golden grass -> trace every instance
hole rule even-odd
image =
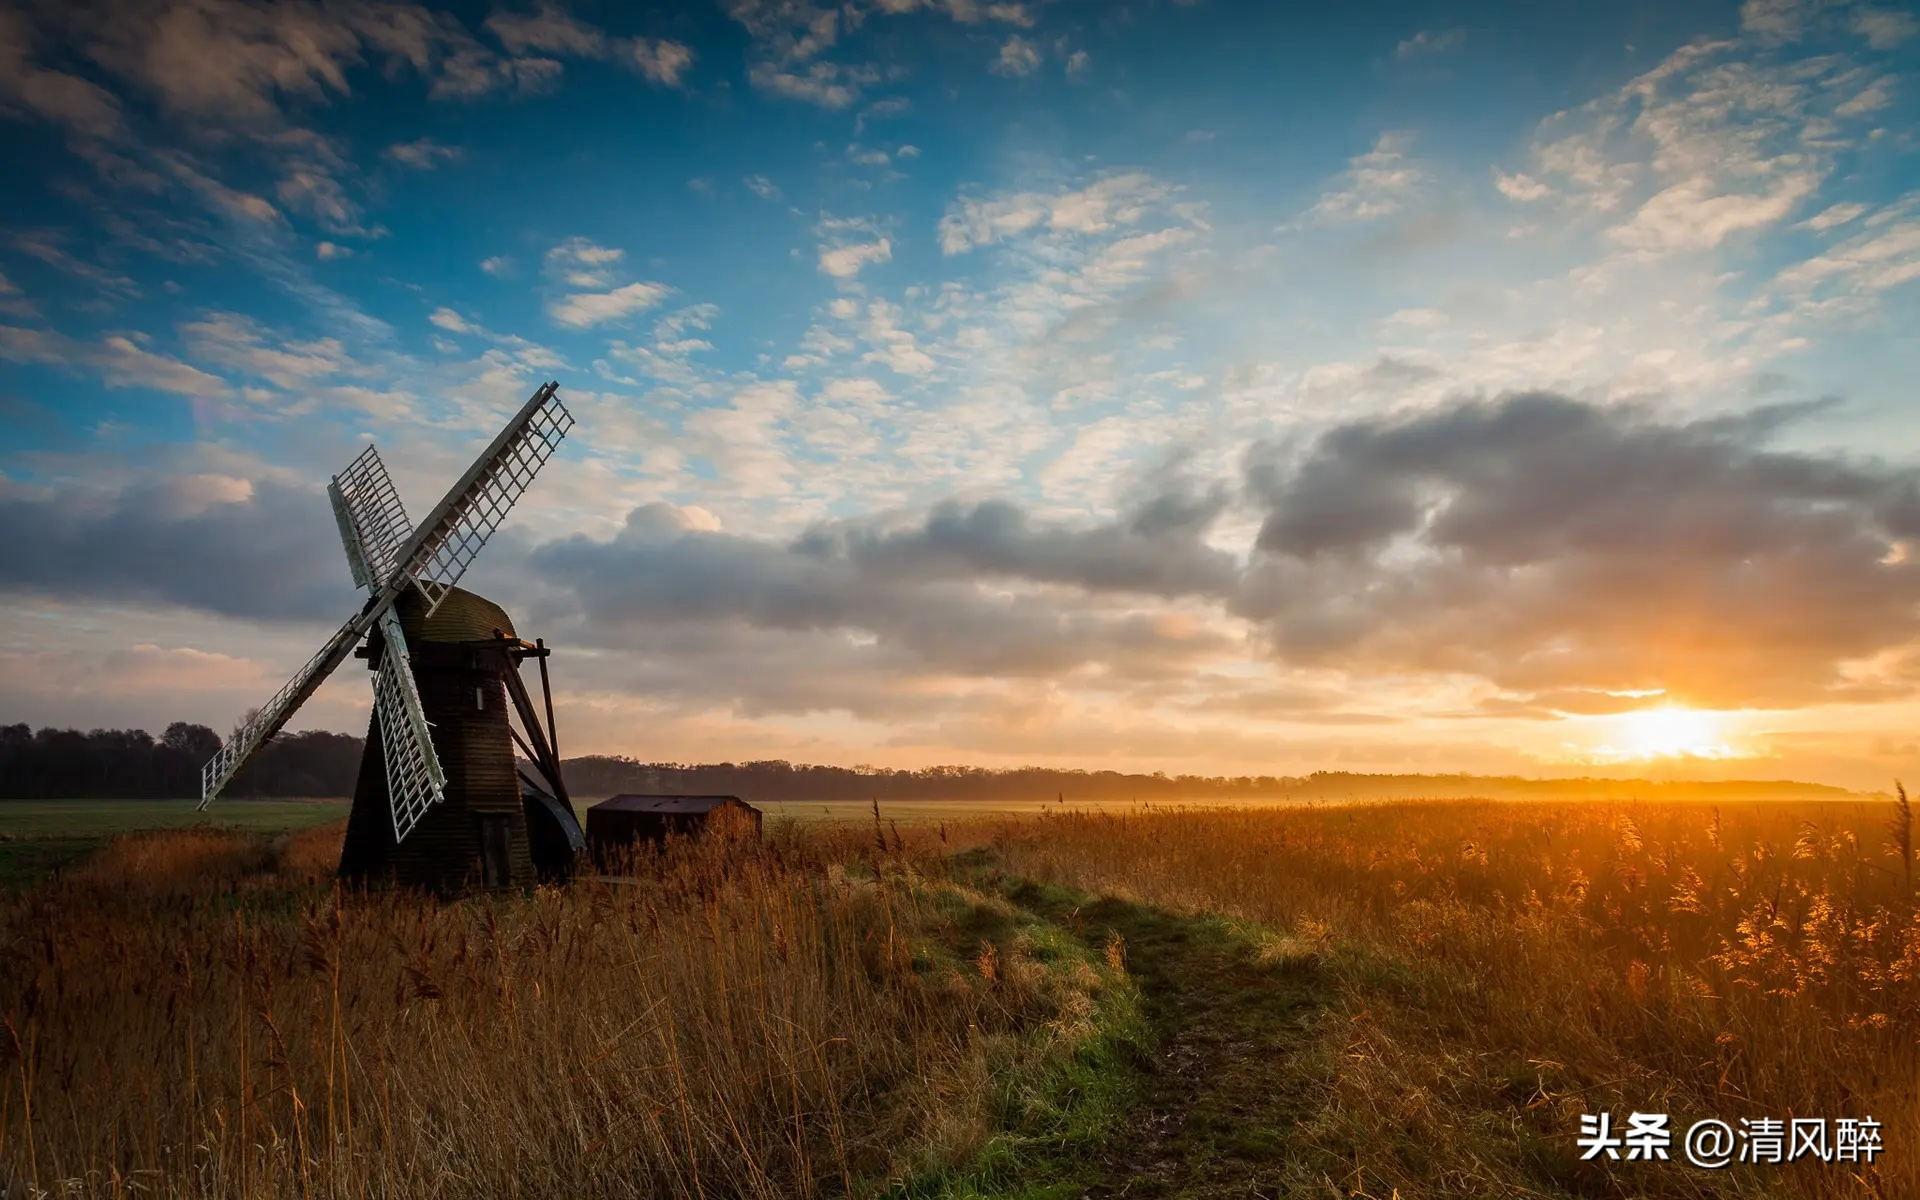
[[[1122,816],[1072,814],[998,826],[993,837],[1010,870],[1184,910],[1219,912],[1262,923],[1281,957],[1314,952],[1339,981],[1343,1001],[1328,1032],[1321,1104],[1294,1135],[1323,1180],[1342,1195],[1538,1195],[1548,1178],[1583,1194],[1591,1187],[1656,1195],[1724,1195],[1782,1188],[1795,1194],[1920,1197],[1920,915],[1911,886],[1911,813],[1884,804],[1746,805],[1437,802],[1278,811],[1148,811]],[[1700,1116],[1873,1116],[1884,1122],[1887,1150],[1875,1168],[1805,1165],[1732,1174],[1668,1165],[1567,1166],[1579,1113],[1670,1111],[1679,1130]]]
[[[1087,1046],[1133,948],[1094,929],[1077,950],[1066,930],[941,875],[929,852],[991,841],[1000,868],[1042,880],[1242,920],[1257,962],[1326,980],[1333,999],[1292,1069],[1304,1085],[1276,1195],[1920,1197],[1920,912],[1913,892],[1911,811],[1886,804],[1742,805],[1439,802],[1329,808],[1070,814],[939,829],[784,827],[762,844],[707,840],[644,862],[638,879],[447,903],[402,893],[341,893],[331,882],[339,825],[268,839],[201,829],[124,837],[61,878],[0,901],[0,1196],[358,1197],[867,1195],[968,1162],[1018,1110],[1044,1108],[1037,1072]],[[1670,1111],[1681,1129],[1695,1117],[1876,1116],[1887,1128],[1879,1165],[1700,1171],[1678,1164],[1577,1164],[1571,1145],[1580,1113]]]
[[[954,921],[987,899],[922,879],[897,843],[883,856],[842,832],[781,833],[762,845],[690,844],[650,864],[645,879],[446,904],[405,893],[350,894],[311,880],[331,856],[338,828],[268,843],[204,829],[124,838],[69,876],[0,903],[0,1195],[432,1197],[506,1196],[780,1197],[872,1192],[891,1179],[964,1160],[993,1132],[995,1079],[1020,1055],[1070,1051],[1099,978],[1083,964],[1057,971],[1032,960],[1017,941],[984,947]]]

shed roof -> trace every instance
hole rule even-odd
[[[738,804],[750,809],[754,808],[736,796],[720,795],[619,794],[592,806],[593,810],[626,812],[677,813],[705,813],[726,804]]]

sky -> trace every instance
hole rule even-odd
[[[376,444],[418,519],[538,384],[553,378],[579,425],[465,580],[552,646],[561,748],[665,760],[1079,766],[1231,774],[1350,770],[1803,778],[1880,789],[1920,765],[1920,18],[1893,3],[1314,5],[1158,0],[719,0],[713,4],[15,3],[0,8],[0,587],[0,722],[158,728],[178,718],[226,729],[275,690],[358,603],[323,488],[368,443]],[[291,725],[364,732],[371,698],[365,671],[344,668]]]

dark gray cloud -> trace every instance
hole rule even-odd
[[[270,482],[253,485],[223,476],[189,475],[135,483],[115,493],[67,488],[42,492],[0,483],[0,527],[7,531],[8,546],[0,558],[0,590],[63,598],[185,606],[226,616],[280,620],[344,619],[354,603],[351,581],[324,493],[316,489],[294,489]]]
[[[1274,449],[1256,450],[1248,464],[1249,493],[1267,510],[1234,610],[1263,623],[1280,658],[1367,670],[1460,670],[1524,691],[1652,689],[1710,702],[1795,701],[1849,693],[1842,663],[1899,647],[1915,639],[1920,567],[1910,541],[1920,537],[1920,473],[1913,468],[1772,447],[1780,429],[1819,410],[1817,405],[1771,406],[1733,417],[1664,420],[1645,408],[1596,406],[1545,393],[1337,426],[1290,462]]]
[[[533,556],[533,570],[568,593],[591,637],[627,637],[669,622],[685,626],[732,622],[748,628],[844,634],[850,656],[882,658],[902,672],[946,671],[970,675],[1046,676],[1094,666],[1135,676],[1177,671],[1198,654],[1220,649],[1220,638],[1164,625],[1155,613],[1140,611],[1141,595],[1186,593],[1232,585],[1232,558],[1198,546],[1197,535],[1219,510],[1220,499],[1156,497],[1118,523],[1077,528],[1037,523],[1010,505],[942,506],[913,528],[887,530],[850,522],[818,527],[790,544],[683,527],[670,505],[649,505],[633,510],[622,533],[609,541],[574,538],[542,546]],[[1032,585],[1067,585],[1073,592],[983,586],[1009,580]],[[1183,564],[1203,576],[1200,582],[1180,578],[1167,564]]]
[[[1000,577],[1070,585],[1098,592],[1138,592],[1170,597],[1225,593],[1240,570],[1236,558],[1200,540],[1228,503],[1225,488],[1202,489],[1169,489],[1146,496],[1113,522],[1079,526],[1035,522],[1022,508],[1004,501],[938,504],[920,524],[907,528],[882,528],[861,520],[819,526],[797,541],[795,550],[823,558],[844,558],[874,573],[932,578]]]

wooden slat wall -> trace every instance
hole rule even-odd
[[[431,620],[421,621],[419,603],[401,603],[400,612],[434,746],[447,776],[446,800],[430,809],[402,844],[395,846],[377,720],[371,724],[341,861],[341,874],[373,882],[386,880],[450,893],[475,888],[481,881],[479,814],[498,814],[507,819],[510,832],[509,886],[531,886],[535,880],[508,723],[508,700],[502,672],[510,668],[499,650],[487,644],[496,629],[513,637],[506,613],[482,598],[455,588]]]

